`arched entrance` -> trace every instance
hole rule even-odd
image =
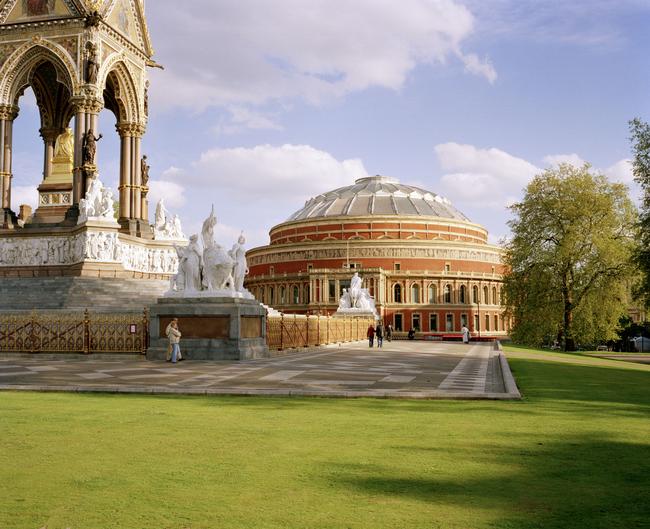
[[[44,42],[26,45],[16,50],[0,69],[0,188],[2,192],[2,229],[14,229],[17,224],[16,214],[11,208],[12,165],[13,142],[12,128],[19,111],[19,99],[28,87],[32,89],[36,97],[40,118],[40,134],[43,140],[43,180],[38,188],[39,196],[38,208],[26,229],[47,226],[75,226],[78,218],[78,205],[88,189],[90,180],[98,177],[96,143],[100,138],[98,115],[104,107],[114,114],[120,141],[119,197],[121,230],[137,236],[151,239],[151,231],[148,221],[148,176],[141,152],[141,139],[145,132],[146,116],[146,97],[135,81],[121,54],[116,53],[106,59],[102,67],[89,66],[96,58],[96,50],[91,43],[87,48],[83,81],[93,80],[93,86],[79,82],[79,74],[63,50],[53,44]],[[92,150],[85,148],[87,137],[96,140]]]
[[[73,204],[72,187],[73,189],[72,163],[59,167],[59,173],[55,175],[53,160],[58,138],[65,134],[74,112],[72,101],[75,88],[74,81],[74,70],[53,50],[41,45],[33,45],[17,52],[7,60],[0,71],[0,95],[4,103],[0,103],[0,178],[2,182],[2,228],[13,228],[16,224],[16,215],[11,209],[12,164],[13,160],[13,124],[19,112],[19,100],[27,88],[31,87],[36,98],[40,117],[40,134],[44,142],[43,159],[43,180],[39,190],[39,206],[44,205],[42,221],[47,222],[58,222],[63,220],[67,211]],[[74,145],[71,140],[68,152],[73,155]]]

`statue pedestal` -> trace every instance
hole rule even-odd
[[[32,223],[37,224],[48,224],[62,222],[65,218],[67,210],[72,206],[73,198],[72,183],[51,183],[48,179],[38,187],[39,199],[39,205],[33,216]]]
[[[356,317],[378,319],[378,316],[376,312],[371,310],[352,308],[347,309],[338,309],[331,317],[346,317],[344,318]]]
[[[245,360],[270,357],[266,342],[266,311],[260,303],[254,300],[228,297],[169,297],[159,298],[156,304],[150,307],[150,345],[146,358],[160,360],[165,359],[169,341],[164,332],[173,318],[179,318],[178,328],[182,334],[180,348],[185,359],[214,361],[225,360]]]

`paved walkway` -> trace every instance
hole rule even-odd
[[[0,390],[149,393],[335,396],[352,397],[453,398],[514,398],[505,389],[499,354],[486,344],[468,346],[450,343],[397,341],[385,344],[382,349],[370,349],[362,343],[333,346],[271,359],[242,362],[212,362],[184,361],[177,364],[129,358],[107,360],[98,355],[92,357],[64,356],[59,358],[0,356]]]

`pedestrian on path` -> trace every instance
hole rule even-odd
[[[170,361],[173,363],[177,363],[177,361],[183,360],[180,351],[180,340],[182,335],[178,327],[178,319],[174,317],[168,326],[167,325],[166,332],[167,336],[169,340],[169,344],[171,349],[171,356]]]
[[[464,344],[469,344],[470,338],[470,332],[466,325],[463,325],[462,330],[461,328],[462,336],[462,340]]]
[[[375,333],[375,329],[373,325],[371,324],[370,324],[367,330],[367,336],[369,340],[369,347],[372,348],[373,346]]]
[[[392,331],[393,333],[392,324],[391,326],[390,322],[386,328],[386,337],[388,342],[391,342],[392,340]]]
[[[380,348],[383,346],[383,328],[381,322],[379,322],[376,328],[375,333],[377,340],[377,347]]]

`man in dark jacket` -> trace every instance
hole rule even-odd
[[[383,328],[381,323],[380,321],[377,325],[375,332],[377,340],[377,346],[378,348],[382,347],[383,343]]]
[[[372,324],[368,326],[367,332],[367,336],[369,340],[369,347],[373,348],[374,337],[375,333],[375,329]]]

